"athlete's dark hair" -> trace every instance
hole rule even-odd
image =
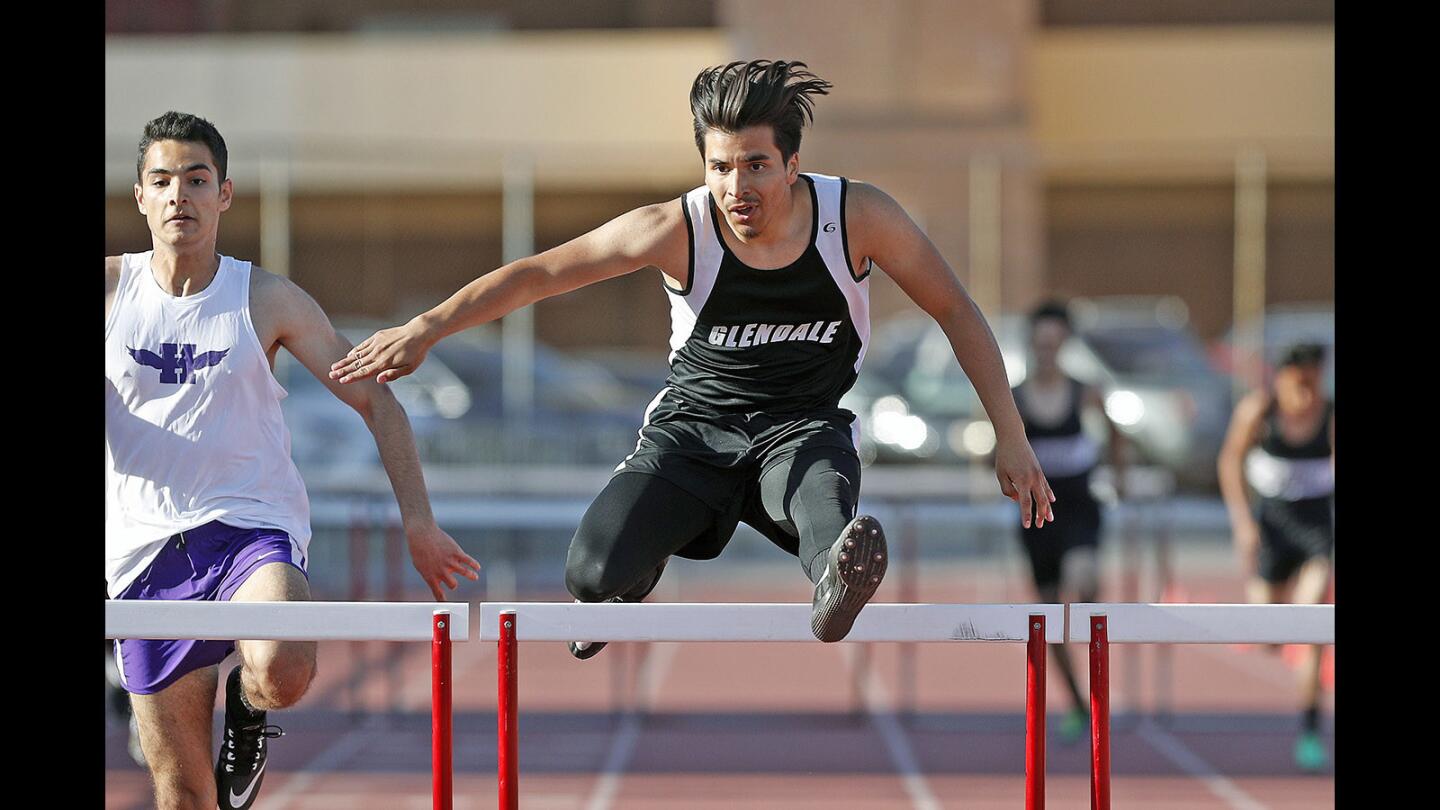
[[[190,114],[170,111],[146,123],[138,146],[137,165],[137,177],[141,182],[145,157],[149,147],[155,142],[169,140],[202,143],[208,147],[214,157],[221,180],[227,179],[228,152],[223,138],[213,124],[202,118]]]
[[[1067,330],[1074,331],[1068,309],[1064,303],[1054,300],[1042,302],[1030,312],[1028,320],[1030,328],[1033,330],[1040,321],[1047,319],[1055,319],[1061,321]]]
[[[800,147],[801,131],[807,117],[813,122],[813,95],[827,95],[832,84],[807,71],[805,62],[755,60],[748,62],[735,62],[702,70],[693,83],[690,95],[696,144],[703,158],[705,132],[712,129],[731,134],[755,125],[771,125],[783,161],[787,161]]]
[[[1318,366],[1322,364],[1325,356],[1325,350],[1322,345],[1311,343],[1301,343],[1290,346],[1282,353],[1278,367],[1285,367],[1289,366],[1306,367]]]

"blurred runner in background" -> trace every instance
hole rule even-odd
[[[1117,497],[1125,497],[1125,440],[1118,427],[1106,416],[1101,391],[1066,375],[1059,364],[1059,352],[1073,332],[1067,307],[1057,302],[1047,302],[1033,310],[1028,321],[1030,358],[1024,381],[1013,390],[1027,436],[1058,502],[1065,504],[1065,521],[1021,528],[1020,538],[1027,552],[1039,602],[1099,602],[1098,557],[1102,508],[1090,489],[1091,474],[1100,461],[1100,446],[1082,430],[1082,410],[1096,411],[1110,428],[1108,446]],[[1072,705],[1059,730],[1064,741],[1079,741],[1088,727],[1088,698],[1080,688],[1064,644],[1053,644],[1051,650],[1070,691]]]
[[[1321,373],[1325,350],[1316,344],[1300,344],[1285,350],[1270,388],[1249,393],[1237,404],[1218,464],[1219,478],[1241,567],[1247,579],[1247,594],[1251,602],[1317,604],[1326,600],[1332,575],[1334,460],[1334,404],[1324,395]],[[1329,759],[1319,734],[1321,646],[1309,646],[1301,670],[1302,729],[1295,748],[1296,765],[1308,771],[1323,768]],[[1257,497],[1252,508],[1246,484]]]

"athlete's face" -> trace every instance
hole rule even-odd
[[[1276,371],[1275,381],[1276,397],[1282,407],[1288,410],[1301,410],[1310,406],[1313,402],[1321,397],[1321,368],[1317,365],[1285,365]]]
[[[230,207],[233,190],[230,179],[220,180],[215,159],[206,145],[197,142],[162,140],[151,144],[146,153],[140,180],[133,189],[139,212],[145,216],[154,240],[180,249],[214,242],[218,231],[219,215]]]
[[[706,186],[735,234],[747,240],[758,236],[775,221],[776,214],[789,211],[791,187],[798,179],[798,152],[783,162],[770,125],[759,125],[731,133],[710,129],[705,136]]]
[[[1071,333],[1062,320],[1050,317],[1040,319],[1031,328],[1030,347],[1038,367],[1048,370],[1054,369],[1057,365],[1059,351]]]

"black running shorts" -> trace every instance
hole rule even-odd
[[[1260,547],[1258,553],[1258,575],[1267,582],[1277,584],[1291,580],[1305,562],[1315,557],[1329,556],[1333,548],[1333,517],[1332,500],[1328,497],[1293,501],[1265,498],[1260,501],[1257,512],[1257,519],[1260,529]]]
[[[835,408],[788,414],[754,413],[719,413],[696,407],[667,391],[649,415],[635,450],[616,469],[616,474],[638,472],[660,477],[680,487],[717,511],[715,528],[678,554],[696,560],[717,557],[742,519],[786,550],[796,554],[794,533],[775,525],[760,503],[758,481],[781,466],[793,462],[797,455],[821,448],[832,457],[838,474],[850,479],[851,498],[858,498],[860,468],[852,431],[855,416],[848,410]]]
[[[1101,507],[1089,489],[1089,474],[1070,477],[1049,479],[1049,484],[1056,497],[1054,505],[1056,520],[1041,527],[1021,528],[1020,538],[1030,560],[1033,577],[1038,588],[1060,584],[1063,558],[1071,550],[1082,547],[1098,548],[1101,526]]]

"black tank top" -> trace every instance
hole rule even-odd
[[[815,174],[801,174],[812,196],[811,240],[802,255],[788,267],[766,270],[749,268],[733,254],[719,232],[724,225],[706,187],[695,188],[681,199],[690,233],[690,267],[685,290],[666,289],[671,301],[671,371],[666,386],[699,408],[725,413],[787,413],[834,409],[856,379],[869,338],[868,275],[857,276],[851,269],[844,219],[846,179]]]
[[[1277,458],[1298,459],[1328,458],[1332,452],[1329,433],[1329,426],[1334,402],[1327,400],[1324,405],[1323,413],[1316,431],[1309,439],[1297,445],[1288,444],[1279,425],[1278,404],[1273,396],[1266,412],[1258,445],[1263,451]]]
[[[1012,390],[1027,438],[1047,478],[1065,478],[1089,475],[1099,461],[1099,448],[1092,439],[1083,432],[1081,414],[1084,384],[1067,376],[1066,381],[1070,388],[1070,407],[1062,420],[1056,424],[1048,425],[1035,421],[1024,393],[1024,385]]]
[[[1244,468],[1246,480],[1262,499],[1270,501],[1296,502],[1331,497],[1334,485],[1329,428],[1334,403],[1327,400],[1317,431],[1302,443],[1292,445],[1285,440],[1278,422],[1278,407],[1273,398],[1265,414],[1258,443],[1246,455]]]

